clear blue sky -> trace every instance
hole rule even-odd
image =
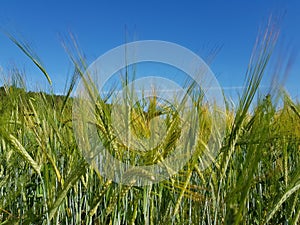
[[[218,46],[223,46],[213,62],[211,67],[221,85],[225,87],[230,94],[240,90],[227,88],[242,86],[247,65],[258,31],[259,26],[265,23],[271,12],[279,13],[286,12],[281,28],[281,43],[300,53],[300,1],[296,0],[279,1],[259,0],[243,1],[239,0],[181,1],[158,0],[138,1],[101,1],[97,0],[83,1],[39,1],[28,0],[24,1],[10,0],[3,0],[0,6],[0,26],[14,34],[20,34],[34,49],[39,56],[52,78],[54,90],[58,93],[62,92],[68,75],[72,74],[72,66],[61,44],[61,37],[68,34],[69,30],[75,34],[80,45],[90,63],[105,52],[117,46],[125,43],[127,36],[127,41],[153,39],[174,42],[188,48],[201,56],[206,56],[209,50]],[[18,48],[11,43],[6,36],[0,33],[0,66],[5,70],[15,65],[25,71],[27,75],[27,82],[33,89],[36,83],[38,87],[47,88],[46,79],[34,67],[30,61],[24,56]],[[300,69],[300,54],[294,59],[294,65],[286,84],[287,88],[293,97],[299,97]],[[262,85],[268,85],[266,79]]]

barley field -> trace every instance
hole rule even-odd
[[[287,91],[275,87],[265,94],[259,94],[258,89],[273,51],[278,35],[275,29],[267,29],[259,38],[253,52],[246,75],[245,90],[241,93],[237,105],[232,105],[227,99],[225,139],[218,140],[220,147],[217,157],[209,167],[202,169],[202,149],[206,147],[207,133],[211,128],[209,117],[201,103],[201,95],[196,96],[198,111],[200,132],[195,153],[189,162],[176,174],[167,180],[144,186],[116,183],[104,177],[86,161],[76,141],[72,120],[72,108],[74,99],[71,94],[78,79],[83,77],[85,65],[81,57],[69,52],[75,68],[74,76],[70,82],[68,91],[62,96],[38,91],[34,92],[26,91],[22,77],[16,68],[9,81],[0,90],[0,224],[112,224],[147,224],[151,225],[188,224],[299,224],[300,218],[300,104],[290,99]],[[111,125],[110,112],[103,98],[96,101],[97,123],[101,139],[121,161],[124,150],[122,146],[115,145],[111,147],[113,142],[109,129]],[[153,151],[145,155],[133,152],[131,157],[140,159],[145,164],[154,164],[158,157],[162,158],[170,152],[178,136],[178,126],[176,117],[168,117],[169,135],[164,141],[164,148],[158,153]],[[51,78],[30,48],[10,36],[11,40],[34,62],[51,84]],[[137,136],[147,136],[149,132],[143,121],[138,121],[134,128]],[[274,73],[285,73],[285,68],[274,70]],[[137,110],[143,111],[144,107],[138,106]]]

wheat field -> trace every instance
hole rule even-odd
[[[11,80],[0,89],[0,224],[151,224],[252,224],[300,224],[300,103],[291,100],[286,91],[277,89],[271,91],[267,96],[258,94],[258,89],[273,51],[278,35],[275,29],[268,29],[259,38],[252,55],[246,75],[246,88],[240,95],[237,106],[233,106],[227,100],[226,125],[225,139],[219,140],[220,146],[219,153],[211,166],[201,170],[201,154],[207,140],[207,135],[200,136],[196,147],[199,149],[181,170],[170,178],[157,183],[139,187],[134,185],[116,183],[104,177],[87,162],[77,144],[72,123],[72,107],[74,99],[70,96],[77,79],[83,76],[85,65],[81,57],[70,53],[76,71],[66,95],[60,96],[43,92],[27,92],[20,75],[16,69]],[[165,139],[165,144],[162,153],[153,152],[138,156],[145,165],[155,163],[158,157],[164,157],[176,142],[178,128],[175,117],[170,117],[167,124],[170,128],[170,137]],[[99,135],[108,147],[113,145],[108,131],[111,124],[110,113],[104,100],[100,98],[97,105],[97,121],[99,129]],[[30,48],[10,35],[11,40],[35,63],[51,84],[51,78]],[[201,97],[199,93],[198,99],[199,125],[202,134],[210,129],[209,116],[205,113],[205,106],[201,104]],[[137,121],[134,128],[137,136],[150,136],[144,121]],[[115,145],[110,149],[122,160],[124,150],[122,146]],[[141,112],[145,109],[141,106],[136,110]],[[131,157],[137,157],[137,153],[132,153]]]

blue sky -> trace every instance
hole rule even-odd
[[[61,44],[61,38],[71,31],[76,37],[82,50],[85,54],[89,63],[93,62],[96,58],[111,49],[128,41],[141,40],[161,40],[173,42],[188,48],[203,58],[213,49],[219,46],[223,46],[210,66],[221,85],[225,88],[226,92],[231,95],[242,90],[233,88],[243,86],[244,76],[254,43],[260,26],[265,24],[271,13],[286,13],[281,24],[281,36],[279,44],[283,53],[288,55],[286,51],[287,47],[299,54],[300,46],[300,2],[296,0],[284,1],[258,0],[246,1],[234,0],[223,1],[219,0],[203,1],[160,1],[156,0],[140,1],[99,1],[94,0],[82,1],[46,1],[28,0],[24,1],[10,0],[1,1],[0,14],[0,27],[12,33],[17,34],[29,43],[41,59],[52,79],[54,91],[58,93],[62,93],[67,78],[72,72],[72,65]],[[44,77],[24,55],[5,35],[0,33],[0,65],[5,71],[15,65],[25,71],[27,83],[31,88],[39,87],[45,89],[49,88]],[[293,98],[299,97],[300,65],[300,54],[294,58],[294,64],[285,85],[291,94]],[[267,76],[262,85],[269,85]]]

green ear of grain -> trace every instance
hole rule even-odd
[[[80,178],[80,177],[86,173],[87,164],[85,161],[81,160],[79,160],[71,173],[68,179],[66,180],[62,189],[59,193],[57,198],[51,208],[49,212],[49,220],[51,221],[53,218],[59,207],[62,203],[67,195],[68,192],[72,187]]]
[[[9,141],[17,152],[26,160],[37,173],[39,176],[40,174],[40,170],[41,166],[37,164],[34,160],[30,155],[19,141],[17,138],[16,138],[11,134],[9,134],[8,139]]]
[[[186,191],[192,175],[193,170],[191,169],[186,176],[186,179],[182,188],[181,187],[181,192],[176,203],[174,208],[173,217],[175,217],[178,213],[180,206],[180,204],[183,198]]]
[[[32,50],[28,45],[17,40],[15,37],[8,33],[6,33],[6,34],[11,41],[18,47],[19,47],[22,52],[37,66],[39,70],[43,73],[50,85],[52,85],[52,83],[51,79],[49,75],[38,58]]]
[[[291,188],[286,192],[285,193],[275,205],[272,210],[267,217],[265,223],[263,224],[267,224],[272,218],[275,214],[280,208],[285,201],[294,193],[298,191],[300,188],[300,182],[298,182],[295,186]]]

